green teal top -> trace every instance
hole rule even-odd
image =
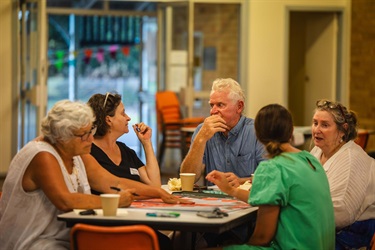
[[[335,245],[335,228],[333,207],[327,178],[324,170],[316,158],[306,151],[302,151],[297,153],[284,153],[270,160],[261,162],[254,175],[253,182],[248,201],[252,206],[271,205],[275,205],[280,206],[280,213],[277,225],[277,230],[274,238],[269,247],[262,247],[247,245],[238,245],[226,247],[225,249],[312,249],[334,249]]]

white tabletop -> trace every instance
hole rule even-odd
[[[105,225],[109,226],[122,225],[145,224],[159,230],[174,230],[196,232],[212,232],[221,233],[249,221],[254,218],[258,208],[254,207],[250,207],[248,208],[242,209],[231,212],[229,212],[227,217],[219,218],[205,218],[197,216],[196,211],[177,211],[181,215],[177,218],[159,217],[152,217],[146,216],[146,213],[153,213],[157,211],[154,209],[124,208],[119,208],[117,216],[103,216],[100,208],[97,211],[99,215],[79,215],[77,211],[74,211],[58,215],[58,219],[66,222],[68,227],[72,227],[75,223],[83,223],[97,225]],[[164,213],[169,211],[163,210]]]

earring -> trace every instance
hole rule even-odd
[[[344,142],[343,141],[342,137],[340,140],[340,143]]]

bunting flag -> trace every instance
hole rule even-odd
[[[88,49],[84,50],[84,56],[85,54],[84,58],[84,62],[87,64],[89,63],[93,52],[92,49]]]
[[[130,47],[128,46],[124,46],[126,47],[122,47],[122,53],[126,56],[128,56],[130,52]]]
[[[110,56],[112,59],[116,59],[117,49],[118,51],[118,47],[117,45],[113,45],[109,47]]]
[[[103,48],[99,48],[96,54],[97,61],[100,63],[102,63],[104,60],[104,50]]]
[[[80,58],[78,57],[82,54],[83,62],[88,65],[93,57],[100,63],[104,62],[107,54],[111,59],[116,60],[119,50],[121,50],[122,54],[126,57],[130,55],[131,46],[123,46],[121,47],[117,45],[111,45],[103,48],[101,47],[96,49],[88,48],[86,49],[73,51],[69,53],[64,50],[58,50],[54,52],[48,52],[49,61],[50,65],[54,65],[59,72],[62,70],[64,63],[68,63],[69,66],[73,66],[76,65],[76,58]],[[138,49],[142,49],[140,45],[136,45],[131,47]],[[73,55],[74,60],[69,59],[69,55]]]
[[[63,66],[65,53],[63,50],[59,50],[57,51],[56,52],[56,57],[57,59],[55,64],[56,68],[59,72],[61,71]]]

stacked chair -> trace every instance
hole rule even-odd
[[[161,138],[158,149],[158,156],[157,156],[160,167],[163,162],[165,151],[168,148],[177,148],[181,149],[181,154],[182,160],[186,153],[186,143],[182,143],[182,139],[186,140],[186,138],[182,138],[181,127],[195,127],[204,121],[204,117],[195,117],[183,118],[181,111],[180,103],[176,93],[172,91],[160,91],[156,93],[155,101],[156,99],[156,104],[157,122],[159,134]]]

